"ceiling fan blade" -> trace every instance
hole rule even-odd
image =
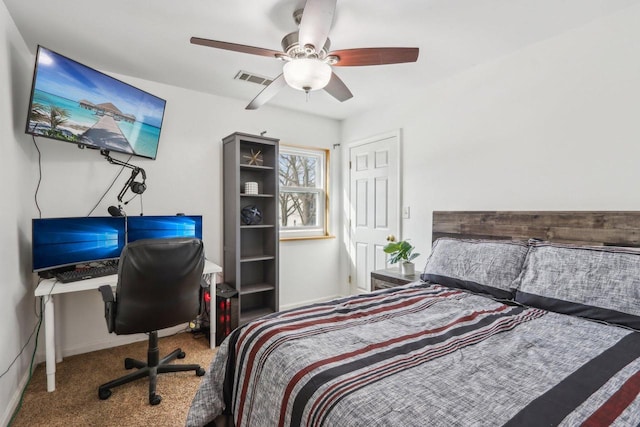
[[[284,54],[280,51],[238,44],[220,41],[206,39],[195,37],[191,37],[190,42],[193,44],[227,50],[251,54],[270,57],[277,57],[275,56]]]
[[[254,110],[258,108],[267,102],[277,94],[286,84],[283,73],[276,78],[257,95],[244,109],[250,110]]]
[[[337,0],[307,0],[304,9],[299,28],[299,42],[300,46],[313,45],[317,53],[323,48],[329,33],[336,7]]]
[[[331,78],[328,84],[324,89],[327,92],[332,96],[341,102],[343,102],[353,97],[352,93],[350,91],[341,79],[333,72]]]
[[[338,62],[332,65],[339,66],[357,66],[378,65],[402,63],[412,62],[416,62],[418,57],[419,52],[419,48],[410,48],[404,47],[392,48],[369,48],[347,49],[330,52],[329,55],[339,57]]]

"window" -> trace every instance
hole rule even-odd
[[[294,238],[310,238],[327,236],[327,202],[328,197],[326,189],[327,178],[328,150],[312,148],[303,148],[280,145],[279,164],[279,204],[280,210],[279,215],[280,235],[281,239]]]

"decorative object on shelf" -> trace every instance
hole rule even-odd
[[[242,222],[246,225],[257,225],[261,223],[263,218],[262,213],[258,207],[254,205],[249,205],[241,209],[241,216]]]
[[[415,272],[415,266],[411,261],[420,255],[419,253],[413,253],[414,247],[407,240],[401,241],[396,241],[395,235],[390,235],[385,239],[389,242],[383,249],[384,252],[391,255],[388,262],[392,264],[400,262],[400,270],[403,275],[413,275]]]
[[[258,187],[258,183],[256,182],[246,182],[245,185],[245,194],[250,194],[255,195],[259,194]]]
[[[249,154],[245,154],[243,155],[243,159],[247,160],[247,164],[250,165],[262,166],[263,164],[263,158],[262,151],[258,149],[255,153],[253,149],[251,149]]]

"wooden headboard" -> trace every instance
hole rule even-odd
[[[593,245],[640,247],[640,211],[433,211],[432,241],[445,236],[458,238],[524,240],[531,238],[566,243]]]

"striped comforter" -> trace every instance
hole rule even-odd
[[[187,426],[205,425],[224,412],[232,414],[236,426],[423,426],[564,425],[568,426],[637,425],[640,421],[640,334],[624,329],[532,308],[505,304],[443,286],[417,283],[401,287],[342,299],[275,314],[255,321],[235,331],[221,346],[195,397],[187,419]]]

